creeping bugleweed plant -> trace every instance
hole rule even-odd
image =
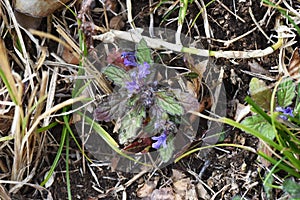
[[[182,118],[189,110],[196,110],[199,106],[198,100],[193,95],[182,89],[178,88],[178,81],[183,79],[179,77],[164,77],[164,73],[163,66],[155,64],[152,59],[150,50],[147,46],[145,41],[141,40],[135,52],[121,52],[122,67],[110,63],[103,71],[104,75],[115,85],[114,92],[102,100],[94,111],[94,119],[98,121],[115,122],[114,132],[118,134],[119,143],[124,146],[123,150],[136,153],[141,152],[158,151],[163,161],[167,162],[172,156],[174,152],[174,139],[177,134],[184,134],[177,131],[178,127],[184,124],[188,125],[188,122]],[[173,82],[174,87],[167,82]]]

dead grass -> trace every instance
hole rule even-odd
[[[55,97],[57,89],[56,84],[58,79],[62,79],[58,73],[63,69],[54,68],[54,73],[50,73],[52,69],[45,64],[49,58],[49,51],[43,44],[46,38],[51,39],[59,44],[60,48],[65,46],[78,60],[80,51],[78,47],[73,41],[69,40],[64,41],[48,33],[37,32],[31,31],[36,34],[39,34],[40,38],[36,37],[26,30],[21,31],[22,27],[18,23],[13,12],[10,1],[6,0],[1,3],[1,32],[2,38],[0,43],[1,89],[1,128],[1,166],[1,170],[5,175],[0,179],[0,184],[9,184],[9,191],[5,191],[4,187],[0,186],[3,199],[8,199],[9,194],[15,194],[19,193],[20,189],[25,186],[31,186],[41,191],[46,189],[38,185],[32,183],[33,179],[41,172],[39,170],[44,164],[46,148],[49,142],[54,142],[50,133],[47,129],[44,131],[39,131],[40,126],[46,127],[55,120],[51,115],[56,113],[60,113],[62,108],[75,103],[75,102],[83,100],[83,97],[72,98],[59,102],[56,101]],[[27,44],[30,39],[33,43],[33,48],[36,48],[35,55],[29,53]],[[6,48],[3,40],[10,45],[10,49]]]

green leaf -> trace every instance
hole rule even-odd
[[[299,184],[294,181],[290,179],[288,179],[283,182],[283,190],[289,194],[294,199],[299,199],[300,197],[300,184]]]
[[[235,196],[230,200],[243,200],[243,198],[239,195],[237,195]]]
[[[185,77],[186,78],[191,79],[195,79],[199,77],[199,74],[195,72],[191,72],[189,73],[184,75]]]
[[[188,0],[181,0],[180,3],[180,8],[178,18],[178,25],[182,25],[184,22],[185,17],[186,15],[189,2]]]
[[[132,139],[136,137],[139,130],[142,125],[143,120],[146,116],[146,113],[144,109],[143,108],[139,110],[135,109],[133,109],[128,113],[126,115],[122,120],[121,122],[121,126],[119,134],[119,139],[121,144],[127,143],[129,139]]]
[[[294,84],[292,80],[290,79],[285,79],[279,84],[277,92],[277,99],[278,105],[285,108],[286,107],[292,104],[292,100],[294,99],[295,95],[295,89],[296,89]]]
[[[298,83],[297,88],[297,99],[296,97],[295,105],[298,105],[300,102],[300,83]]]
[[[262,116],[258,115],[255,115],[248,117],[244,119],[241,123],[242,124],[257,131],[258,132],[262,133],[264,136],[272,140],[275,138],[275,133],[271,124],[266,121]]]
[[[181,105],[175,100],[175,96],[171,96],[169,95],[165,92],[157,92],[156,95],[157,99],[156,97],[157,104],[158,106],[168,113],[172,115],[183,115],[184,111]]]
[[[299,121],[300,117],[300,103],[298,103],[294,109],[295,119],[296,117]]]
[[[149,64],[153,63],[153,61],[151,57],[151,52],[148,46],[147,45],[146,41],[143,39],[141,39],[137,46],[137,52],[136,54],[138,63],[143,64],[141,63],[147,62]]]
[[[84,117],[86,122],[90,125],[92,125],[92,126],[95,131],[110,147],[117,153],[125,158],[126,158],[135,162],[141,164],[148,166],[148,164],[140,162],[141,161],[136,160],[133,158],[124,153],[123,151],[119,149],[119,146],[117,142],[112,138],[110,134],[105,131],[100,124],[96,123],[95,124],[93,119],[92,119],[80,112],[77,113]]]
[[[270,105],[272,92],[266,85],[263,81],[256,78],[252,78],[249,86],[249,90],[252,98],[259,106],[266,110],[270,110]]]
[[[174,144],[174,138],[170,138],[172,139],[168,139],[167,142],[167,147],[164,148],[164,147],[159,148],[158,150],[161,157],[163,161],[164,162],[168,162],[172,157],[175,149]]]
[[[272,199],[272,191],[273,187],[272,189],[272,184],[274,180],[273,176],[269,176],[268,179],[265,179],[264,184],[263,184],[265,192],[267,196],[267,199]]]
[[[141,95],[139,94],[131,94],[133,95],[129,98],[127,102],[129,107],[133,107],[139,103],[137,102],[141,99]]]
[[[109,64],[104,70],[103,73],[117,85],[120,86],[124,86],[125,82],[125,80],[128,80],[129,78],[129,74],[126,73],[126,71],[114,65]]]
[[[300,83],[298,83],[297,88],[297,96],[295,102],[294,112],[293,113],[296,119],[300,120]]]

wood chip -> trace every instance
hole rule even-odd
[[[237,103],[236,112],[236,113],[234,118],[236,122],[240,122],[241,120],[249,114],[250,110],[250,106],[248,105],[246,106],[240,103]]]
[[[110,21],[109,25],[111,29],[120,30],[125,26],[125,24],[122,17],[120,16],[117,16],[113,17]]]
[[[137,195],[139,198],[143,198],[151,196],[151,195],[157,184],[157,182],[156,181],[152,182],[154,181],[147,181],[139,190],[138,188]]]
[[[290,75],[291,76],[296,79],[298,80],[299,79],[300,65],[300,49],[297,47],[294,51],[289,64],[288,71]]]
[[[173,181],[177,181],[182,179],[186,177],[187,176],[183,173],[181,173],[183,172],[175,169],[172,169],[172,179]]]
[[[151,196],[151,200],[174,200],[175,198],[175,196],[171,187],[165,187],[167,188],[162,188],[154,190]]]

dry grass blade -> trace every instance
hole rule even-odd
[[[47,199],[51,199],[49,200],[53,199],[51,194],[48,190],[41,186],[37,184],[26,183],[24,182],[12,181],[0,180],[0,184],[5,184],[24,185],[29,186],[38,190],[41,192],[44,191],[48,192],[48,194]]]
[[[25,165],[24,161],[22,157],[22,151],[20,151],[20,149],[22,138],[22,129],[21,131],[22,124],[23,118],[24,120],[23,113],[23,109],[21,105],[15,107],[15,109],[13,121],[11,128],[11,132],[13,133],[14,139],[14,154],[11,178],[13,180],[19,181],[22,180],[22,176],[24,172],[24,169],[23,171]],[[22,96],[20,95],[23,93],[22,82],[21,84],[21,79],[18,75],[15,76],[19,78],[18,82],[19,86],[18,91],[18,95]]]
[[[66,44],[70,45],[76,52],[76,53],[72,51],[72,54],[78,58],[79,58],[79,55],[83,53],[82,52],[78,46],[79,45],[75,43],[71,37],[72,36],[69,36],[65,30],[63,30],[62,26],[61,26],[57,24],[56,26],[55,24],[56,30],[59,34],[66,42]]]
[[[39,35],[37,36],[48,38],[59,43],[72,52],[72,53],[75,57],[79,59],[79,55],[73,51],[72,47],[67,43],[62,40],[51,34],[46,33],[44,32],[31,29],[30,32],[31,33],[34,35]]]
[[[10,51],[10,57],[19,60],[19,62],[9,61],[6,48],[1,38],[0,41],[0,73],[2,80],[5,85],[2,89],[1,96],[3,96],[1,103],[1,108],[6,108],[6,111],[1,113],[11,113],[12,117],[12,123],[9,128],[12,134],[1,138],[3,143],[1,149],[5,155],[7,150],[11,153],[12,163],[5,163],[9,166],[4,166],[0,168],[1,170],[5,168],[12,169],[6,177],[10,180],[4,180],[2,176],[0,183],[10,184],[9,193],[18,193],[23,186],[31,186],[39,190],[45,189],[29,183],[37,174],[37,168],[41,165],[40,161],[46,136],[45,134],[37,134],[37,129],[41,121],[46,118],[51,114],[72,103],[82,100],[83,98],[71,99],[52,107],[55,90],[55,86],[49,89],[48,84],[49,73],[46,71],[38,71],[43,69],[48,52],[45,47],[41,47],[38,41],[32,35],[25,31],[36,46],[38,52],[42,52],[39,56],[29,55],[36,58],[36,64],[32,64],[26,49],[18,23],[16,20],[9,1],[5,0],[3,4],[10,20],[6,20],[5,24],[8,28],[9,34],[18,36],[5,39],[13,44],[14,51]],[[77,45],[70,46],[70,41],[66,43],[54,36],[49,34],[36,31],[33,33],[37,35],[49,38],[60,43],[70,50],[78,57],[79,49],[73,48]],[[49,103],[48,109],[44,110],[47,93],[51,89],[52,98]],[[7,141],[13,138],[13,145]],[[24,72],[19,75],[19,69]],[[4,195],[0,199],[7,199]],[[3,193],[0,187],[0,193]],[[13,70],[17,73],[12,72]]]
[[[211,30],[210,25],[208,21],[208,18],[205,4],[203,0],[200,0],[201,5],[199,5],[199,4],[196,0],[195,2],[198,7],[202,12],[202,18],[203,18],[205,34],[207,38],[211,38],[213,34]]]
[[[11,199],[8,194],[5,188],[0,184],[0,199],[5,200],[10,200]]]
[[[11,69],[9,64],[6,50],[4,42],[1,38],[0,40],[0,66],[1,74],[3,74],[2,80],[3,80],[10,94],[10,96],[16,105],[21,105],[21,97],[19,96],[18,95],[16,84],[12,74]]]
[[[35,67],[36,70],[38,71],[42,66],[46,58],[47,54],[47,48],[43,47],[41,47],[41,55]]]
[[[126,0],[127,12],[128,23],[129,23],[132,29],[135,29],[135,26],[134,21],[132,15],[132,5],[131,0]]]
[[[217,0],[218,3],[226,10],[231,14],[235,16],[236,18],[237,19],[244,23],[246,23],[245,20],[240,17],[230,10],[226,5],[221,2],[222,1]]]
[[[30,136],[34,131],[38,125],[40,121],[46,117],[47,117],[52,113],[57,111],[69,105],[71,105],[77,102],[79,102],[85,99],[85,97],[76,97],[78,98],[70,99],[69,99],[53,107],[49,110],[40,115],[32,125],[31,127],[25,135],[22,142],[21,149],[24,149],[25,144],[28,139]]]
[[[55,92],[57,82],[58,72],[58,67],[55,67],[53,71],[52,78],[51,76],[51,81],[49,82],[48,89],[47,102],[46,100],[45,112],[46,112],[51,109],[52,105],[53,107]],[[47,117],[44,119],[43,126],[48,126],[50,121],[50,117]]]
[[[13,10],[9,1],[10,0],[4,0],[4,3],[7,10],[9,16],[13,23],[13,25],[17,34],[19,41],[20,47],[21,45],[22,54],[19,54],[20,58],[24,61],[25,67],[25,72],[24,76],[27,77],[32,76],[32,70],[29,62],[30,60],[28,56],[27,51],[25,45],[25,43],[22,36],[21,31],[19,27],[19,25],[15,16],[13,12]],[[33,89],[34,84],[32,79],[30,79],[30,85]]]
[[[14,180],[20,180],[20,171],[22,167],[23,169],[22,160],[22,156],[20,150],[21,141],[22,139],[21,124],[23,117],[23,112],[21,102],[21,98],[23,87],[22,89],[22,84],[19,77],[15,73],[19,87],[18,89],[16,86],[16,82],[13,75],[9,64],[5,46],[3,41],[1,39],[0,41],[0,74],[2,79],[6,86],[11,98],[16,105],[15,107],[13,120],[11,128],[11,132],[13,133],[14,141],[14,157],[12,171],[11,179]]]
[[[42,113],[42,111],[44,107],[44,103],[46,95],[46,89],[47,85],[48,75],[45,71],[43,71],[41,80],[40,87],[36,87],[36,89],[32,94],[28,103],[29,110],[34,110],[34,114],[29,112],[27,114],[28,119],[32,118],[32,120],[28,120],[28,125],[26,126],[30,127],[31,126],[33,122],[35,122]],[[32,134],[27,141],[26,156],[26,160],[27,166],[32,165],[35,163],[37,163],[40,158],[38,157],[40,156],[43,149],[43,141],[44,137],[38,134],[33,134]],[[39,91],[38,98],[39,98],[37,103],[33,105],[33,100],[35,97],[35,91]],[[37,148],[37,151],[33,148],[30,146],[39,146],[39,148]],[[33,131],[36,133],[36,129]],[[23,133],[25,132],[23,129]],[[32,99],[32,104],[31,102]]]

